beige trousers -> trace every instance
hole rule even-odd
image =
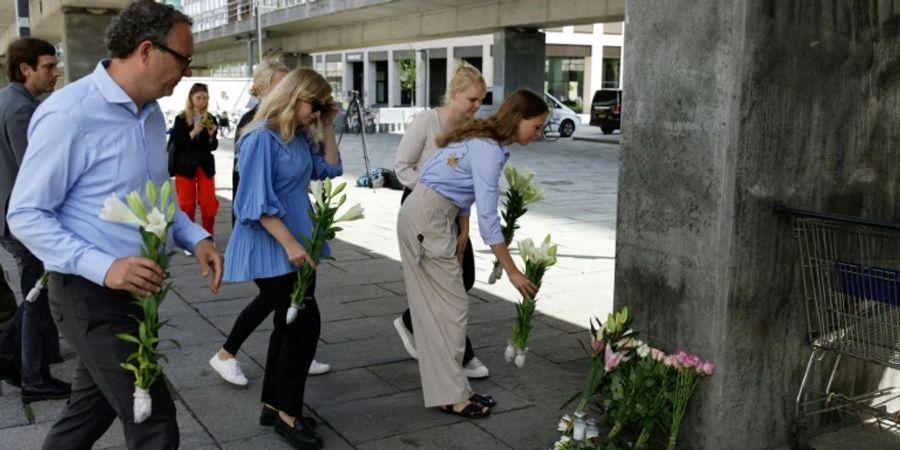
[[[459,209],[445,198],[419,182],[400,209],[398,220],[398,238],[408,301],[412,319],[425,406],[430,407],[454,404],[468,399],[472,392],[462,369],[462,362],[464,355],[468,308],[468,297],[464,287],[460,264],[456,255],[457,230],[456,219]]]

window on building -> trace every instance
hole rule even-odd
[[[545,61],[545,68],[546,72],[545,81],[545,90],[568,106],[576,110],[581,110],[583,103],[582,95],[584,87],[584,77],[585,57],[548,57]]]
[[[621,47],[604,47],[603,50],[602,73],[602,88],[611,88],[616,89],[620,87],[620,79]]]
[[[578,25],[574,26],[574,32],[577,33],[581,33],[592,34],[594,29],[594,28],[593,24],[590,24],[586,25]]]
[[[603,33],[606,34],[620,35],[623,34],[623,22],[616,22],[614,23],[605,23],[603,27]]]
[[[564,28],[562,27],[555,27],[553,28],[547,28],[542,31],[547,32],[557,32],[561,33],[564,32]]]
[[[375,61],[375,83],[376,103],[386,105],[388,102],[388,61]]]
[[[343,83],[343,62],[339,61],[327,61],[327,56],[326,59],[324,74],[326,79],[332,87],[332,94],[336,102],[341,103],[344,101]]]

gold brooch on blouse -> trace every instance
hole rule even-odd
[[[452,154],[448,157],[447,161],[447,165],[450,167],[457,167],[458,165],[458,159],[456,155],[457,154]]]

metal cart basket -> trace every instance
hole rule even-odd
[[[793,217],[794,233],[798,243],[808,332],[812,350],[796,400],[795,413],[800,448],[805,446],[805,426],[812,416],[829,412],[851,413],[865,419],[873,419],[881,428],[900,428],[900,414],[887,412],[886,404],[900,397],[900,386],[893,386],[866,393],[849,396],[833,391],[833,384],[842,357],[851,357],[900,370],[900,225],[866,220],[858,217],[827,214],[783,208],[778,211]],[[816,363],[822,361],[829,351],[835,355],[824,391],[815,389],[812,374]]]

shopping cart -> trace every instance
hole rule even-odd
[[[797,396],[795,408],[796,432],[798,447],[805,448],[807,427],[811,418],[829,412],[854,415],[864,420],[873,420],[883,429],[900,428],[900,414],[887,412],[888,403],[900,397],[900,386],[887,387],[863,394],[847,395],[833,391],[833,385],[842,357],[851,357],[900,370],[900,225],[871,221],[856,217],[811,212],[780,207],[777,212],[793,217],[794,234],[798,242],[809,338],[812,349]],[[830,352],[835,357],[824,390],[814,389],[814,367]]]

